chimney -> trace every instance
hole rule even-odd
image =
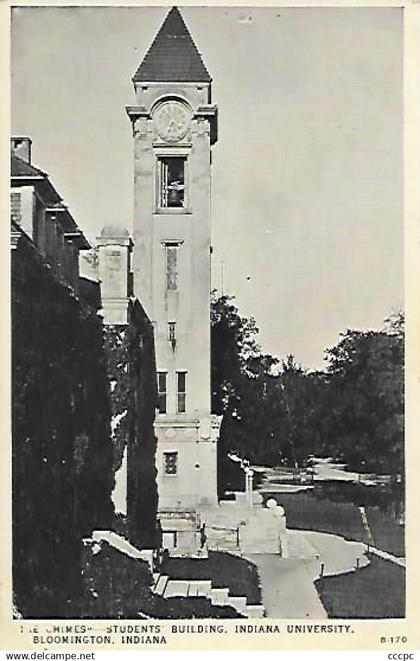
[[[28,137],[17,137],[11,137],[11,150],[14,155],[20,158],[29,164],[31,164],[31,152],[32,140]]]

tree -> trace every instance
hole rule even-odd
[[[280,419],[277,423],[278,429],[280,463],[288,464],[297,468],[305,466],[310,454],[319,454],[321,450],[322,428],[322,415],[325,386],[325,375],[320,372],[309,372],[296,362],[293,355],[289,355],[282,363],[282,367],[277,386],[277,408],[279,409]]]
[[[309,452],[314,452],[320,441],[318,406],[325,387],[325,377],[319,373],[309,373],[296,363],[293,357],[289,355],[278,370],[279,359],[263,353],[256,341],[258,330],[254,320],[240,316],[232,298],[224,296],[218,299],[213,291],[212,306],[212,395],[213,411],[223,415],[219,445],[219,474],[226,470],[229,463],[226,459],[228,453],[232,451],[253,462],[268,465],[284,464],[296,467],[304,466]]]
[[[356,469],[364,468],[377,472],[386,472],[394,475],[401,474],[403,469],[403,416],[404,412],[403,393],[404,378],[403,315],[399,314],[387,320],[384,329],[380,331],[364,331],[348,330],[344,333],[336,346],[326,352],[329,363],[327,369],[331,407],[330,420],[330,436],[335,435],[333,444],[343,459]]]
[[[223,414],[218,450],[218,463],[219,493],[223,493],[232,467],[227,455],[232,451],[253,461],[260,461],[267,455],[267,423],[269,419],[267,411],[268,394],[271,388],[272,372],[277,360],[271,356],[262,354],[256,340],[258,329],[253,318],[241,317],[234,303],[233,297],[224,296],[218,297],[213,291],[211,311],[211,340],[212,356],[211,365],[212,387],[212,413]]]
[[[230,450],[253,462],[268,465],[287,465],[297,468],[305,466],[310,455],[330,456],[345,461],[353,469],[389,473],[396,479],[403,473],[403,405],[404,315],[398,312],[387,319],[381,331],[367,331],[347,330],[334,347],[326,350],[327,368],[323,371],[306,371],[290,354],[278,367],[278,359],[262,352],[256,341],[258,330],[254,320],[241,317],[231,297],[217,297],[213,291],[212,306],[212,398],[213,411],[223,415],[219,447],[219,472],[223,473],[228,465],[226,457]]]
[[[256,341],[255,337],[259,332],[254,319],[240,316],[236,307],[233,303],[235,297],[225,296],[217,297],[216,290],[213,290],[211,300],[211,354],[212,412],[220,415],[226,411],[232,397],[237,397],[241,389],[242,378],[246,370],[247,361],[259,355],[259,347]]]

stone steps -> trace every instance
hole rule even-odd
[[[265,610],[263,605],[247,605],[247,617],[251,619],[262,618],[266,617],[265,616]]]
[[[163,595],[165,598],[178,597],[187,597],[189,589],[189,582],[187,581],[175,580],[169,579],[166,584],[166,588]]]
[[[226,605],[229,600],[229,588],[212,588],[210,594],[210,600],[212,604],[218,606],[222,606]]]
[[[245,617],[264,617],[264,607],[259,605],[247,605],[246,597],[229,595],[229,588],[213,588],[210,580],[172,580],[169,576],[153,571],[153,552],[149,550],[139,550],[122,537],[112,531],[97,531],[92,532],[92,539],[98,542],[105,541],[121,552],[130,557],[148,562],[152,572],[153,580],[152,592],[165,598],[180,597],[192,598],[197,597],[205,597],[215,606],[229,606]],[[228,549],[221,539],[223,545],[221,550],[228,550],[232,553],[241,554],[235,543],[230,539],[226,543],[233,548]],[[207,547],[204,552],[207,553]]]
[[[251,607],[247,605],[247,602],[246,597],[234,596],[230,596],[229,599],[229,605],[231,606],[241,614],[247,616],[248,616],[248,608],[252,608]]]
[[[169,577],[165,575],[160,575],[153,589],[153,590],[156,594],[163,597],[169,580]]]
[[[209,598],[212,588],[210,580],[194,580],[189,582],[190,587],[188,596],[194,597],[194,596],[198,597],[202,597]]]
[[[229,593],[229,588],[213,588],[210,580],[177,580],[169,578],[167,575],[154,573],[154,585],[152,589],[156,594],[165,598],[183,597],[188,598],[205,597],[215,606],[227,606],[232,608],[245,617],[254,618],[261,618],[265,616],[265,612],[262,605],[248,605],[245,596],[231,596]]]

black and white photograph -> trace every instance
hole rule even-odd
[[[12,556],[13,620],[96,620],[95,626],[43,629],[31,642],[44,648],[70,644],[158,645],[167,641],[155,621],[201,620],[202,633],[221,632],[229,619],[238,634],[271,633],[299,634],[315,620],[320,632],[350,634],[352,620],[403,620],[406,616],[406,487],[404,401],[404,220],[403,149],[404,11],[403,7],[166,6],[11,6],[10,270],[11,286]],[[120,620],[145,621],[136,630]],[[120,621],[114,630],[103,620]]]

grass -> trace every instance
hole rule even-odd
[[[384,494],[380,491],[373,487],[364,487],[357,484],[328,482],[317,486],[311,491],[292,493],[274,493],[264,494],[264,499],[273,498],[285,508],[287,524],[289,528],[305,529],[340,535],[347,539],[359,541],[366,543],[370,541],[362,522],[359,506],[364,504],[374,545],[378,548],[400,557],[405,556],[404,531],[404,526],[399,525],[391,515],[386,511],[384,503]]]
[[[367,537],[358,508],[352,502],[335,502],[326,498],[321,500],[312,492],[299,492],[294,494],[288,493],[276,493],[264,494],[265,499],[273,498],[284,507],[286,514],[287,528],[304,529],[340,535],[347,539],[368,542]]]
[[[242,558],[223,552],[209,551],[208,559],[180,558],[170,558],[166,559],[161,571],[174,579],[211,580],[213,587],[228,587],[230,596],[246,596],[248,604],[261,604],[261,591],[257,569],[254,564]]]
[[[316,581],[315,585],[321,600],[330,618],[351,619],[369,619],[401,618],[405,617],[405,570],[401,567],[375,556],[369,555],[370,564],[356,572],[335,576],[325,577]]]
[[[405,542],[404,538],[405,528],[403,525],[399,525],[396,521],[385,512],[376,507],[367,507],[366,512],[369,526],[375,546],[380,549],[388,552],[399,557],[404,557],[405,553]]]

